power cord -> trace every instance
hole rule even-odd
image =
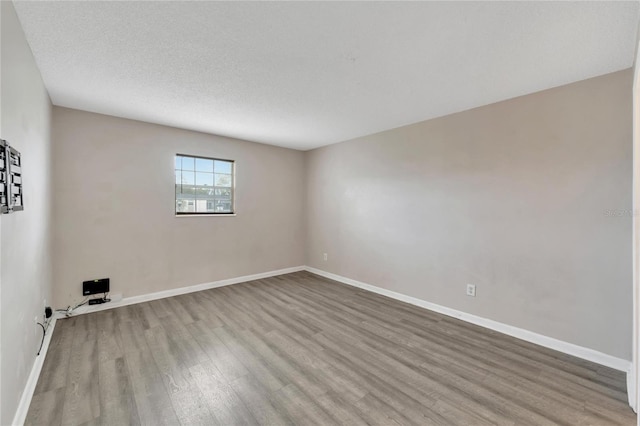
[[[87,304],[92,305],[105,303],[111,301],[107,297],[109,293],[105,292],[102,298],[92,299],[86,298],[81,302],[73,306],[69,305],[66,309],[56,309],[55,313],[56,312],[64,313],[66,317],[70,317],[76,309]]]
[[[44,325],[42,323],[38,322],[36,323],[41,326],[43,330],[43,334],[41,342],[39,349],[37,353],[37,356],[39,356],[42,349],[46,333],[46,329]]]
[[[40,346],[36,356],[39,356],[41,352],[48,327],[50,323],[51,314],[51,310],[48,306],[45,310],[45,315],[49,315],[45,319],[45,325],[37,321],[37,325],[41,326],[42,330],[43,330],[43,334]],[[65,316],[70,317],[73,313],[74,310],[88,303],[89,299],[87,297],[86,299],[72,307],[70,304],[66,309],[56,309],[55,312],[61,312],[65,314]]]
[[[89,298],[85,298],[83,301],[74,306],[69,305],[66,309],[56,309],[56,312],[61,312],[66,314],[64,315],[68,317],[72,315],[74,310],[88,303],[89,302]]]
[[[64,313],[66,317],[70,317],[76,309],[88,303],[91,304],[100,304],[105,303],[111,301],[107,297],[109,292],[105,292],[102,298],[98,299],[92,299],[86,298],[81,302],[73,306],[69,305],[66,309],[56,309],[55,312],[59,312]],[[37,356],[39,356],[43,346],[46,333],[49,322],[48,317],[45,321],[47,327],[43,324],[39,322],[36,323],[41,326],[43,331],[43,334],[40,346],[38,351]],[[49,309],[49,313],[51,313],[50,308],[45,309]]]

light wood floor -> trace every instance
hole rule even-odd
[[[256,424],[370,424],[375,425],[428,424],[582,425],[635,424],[635,416],[627,405],[624,374],[444,316],[306,273],[302,272],[59,320],[56,327],[27,419],[27,424],[68,425],[93,424],[125,425]]]

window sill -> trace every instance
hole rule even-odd
[[[234,213],[232,214],[198,214],[178,215],[173,215],[177,218],[199,217],[234,217],[237,215]]]

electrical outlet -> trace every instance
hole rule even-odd
[[[475,297],[476,295],[476,286],[472,284],[467,284],[466,291],[466,295],[468,296]]]
[[[326,261],[328,260],[328,255],[329,254],[325,253],[323,255],[323,260]]]

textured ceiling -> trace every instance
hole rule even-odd
[[[68,107],[305,150],[452,113],[630,67],[633,61],[638,19],[638,2],[228,2],[15,2],[16,9],[54,104]]]

